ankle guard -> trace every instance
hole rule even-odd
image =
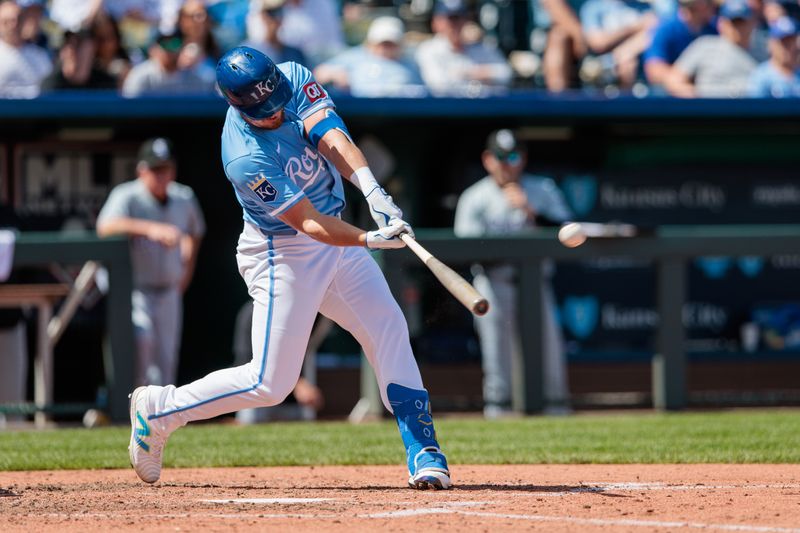
[[[427,391],[411,389],[392,383],[387,386],[387,395],[395,415],[402,440],[406,450],[409,470],[413,476],[416,470],[415,458],[420,451],[429,447],[439,448],[437,441],[429,404],[429,397]]]

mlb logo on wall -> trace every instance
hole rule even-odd
[[[274,201],[277,196],[277,191],[275,187],[271,185],[263,175],[259,175],[257,179],[248,183],[249,188],[264,202]]]

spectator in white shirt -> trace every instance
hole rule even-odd
[[[49,14],[49,18],[64,30],[67,31],[77,32],[84,28],[86,28],[99,12],[104,9],[104,0],[51,0]]]
[[[375,19],[371,24],[363,45],[352,48],[338,55],[314,69],[314,76],[319,83],[330,84],[343,91],[349,91],[353,96],[366,97],[404,96],[409,97],[428,96],[415,64],[405,57],[403,48],[404,32],[403,22],[397,17],[383,16]]]
[[[432,21],[433,37],[419,45],[415,57],[424,81],[434,95],[463,96],[481,96],[506,89],[511,81],[512,71],[506,60],[496,48],[491,48],[480,42],[468,44],[464,39],[463,30],[468,19],[466,6],[462,0],[437,0]]]
[[[45,50],[35,45],[24,43],[21,36],[20,19],[21,9],[14,0],[5,0],[0,5],[0,97],[7,98],[34,98],[39,95],[42,81],[52,72],[52,61]]]

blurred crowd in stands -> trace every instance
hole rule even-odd
[[[112,89],[127,97],[155,94],[213,94],[216,60],[227,50],[241,43],[263,51],[277,62],[295,61],[308,66],[327,88],[360,96],[443,96],[478,97],[524,90],[572,91],[609,96],[672,95],[678,97],[800,97],[798,69],[799,0],[505,0],[1,0],[0,5],[0,98],[34,98],[45,92],[69,89]]]

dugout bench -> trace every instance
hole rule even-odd
[[[450,230],[415,230],[417,238],[433,255],[451,266],[466,265],[483,261],[505,261],[519,265],[519,301],[522,356],[514,362],[513,406],[516,411],[532,414],[541,412],[544,406],[542,360],[542,294],[541,285],[543,260],[572,261],[600,257],[626,257],[653,262],[656,267],[656,302],[659,318],[656,334],[655,352],[652,359],[652,387],[654,408],[661,410],[682,410],[687,404],[685,332],[682,316],[687,293],[687,265],[691,258],[702,256],[764,256],[796,253],[800,248],[800,224],[782,225],[738,225],[662,226],[644,236],[625,238],[592,238],[577,248],[566,248],[556,239],[557,229],[543,228],[528,233],[502,237],[458,239]],[[399,302],[406,268],[421,263],[408,249],[381,256],[384,274],[395,296]],[[362,375],[362,395],[372,405],[381,406],[373,379]],[[362,364],[362,372],[371,373],[371,369]]]

